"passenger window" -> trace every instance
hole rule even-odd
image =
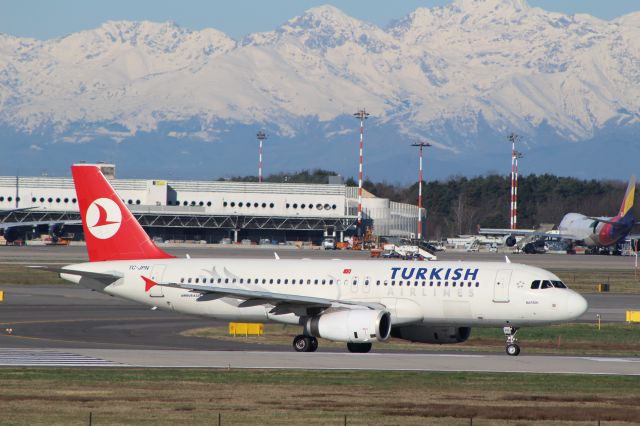
[[[380,280],[377,280],[376,283],[377,286],[381,285],[380,284]]]
[[[540,280],[536,280],[531,283],[531,289],[539,289],[540,285]]]
[[[322,285],[325,285],[326,281],[324,278],[321,282]]]
[[[184,278],[181,278],[180,281],[182,283],[184,283]]]
[[[227,278],[226,277],[224,282],[226,283],[229,283],[229,279]]]
[[[315,286],[316,285],[318,284],[318,280],[316,278],[314,281]]]
[[[195,283],[199,283],[199,278],[196,278],[195,281]]]
[[[549,281],[545,280],[543,281],[542,282],[541,287],[542,289],[553,288],[553,284]]]
[[[329,285],[332,285],[333,284],[333,280],[331,280],[333,279],[329,280]]]
[[[354,279],[352,283],[353,285],[357,285],[357,279]]]
[[[188,283],[191,283],[192,282],[192,278],[188,278]]]
[[[395,286],[395,280],[392,280],[391,283],[392,286]]]
[[[217,282],[220,283],[222,282],[222,279],[220,278],[218,278]]]
[[[269,280],[269,284],[273,284],[273,281],[275,280],[271,279]]]
[[[369,281],[367,278],[364,283],[367,287],[369,285]]]
[[[281,279],[277,279],[277,284],[280,284],[281,283]]]
[[[243,278],[240,278],[239,281],[240,284],[244,283],[243,282]]]
[[[210,283],[213,284],[214,283],[214,279],[212,278],[210,278]]]

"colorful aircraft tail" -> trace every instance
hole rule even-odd
[[[150,259],[163,259],[172,257],[156,246],[118,196],[97,166],[85,165],[73,165],[72,171],[90,261]]]
[[[625,216],[633,206],[634,202],[634,197],[636,186],[636,180],[635,176],[632,176],[627,187],[627,189],[618,214],[621,217]]]

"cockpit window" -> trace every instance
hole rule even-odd
[[[531,283],[531,289],[538,289],[540,286],[540,280],[536,280]]]
[[[559,281],[552,281],[554,287],[559,288],[567,288],[565,284],[563,282]]]
[[[541,284],[541,289],[553,288],[553,284],[549,281],[547,280],[543,280]]]

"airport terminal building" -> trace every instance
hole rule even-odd
[[[115,165],[99,163],[100,167],[124,202],[143,226],[150,236],[161,240],[218,242],[226,238],[238,242],[243,240],[302,241],[317,242],[325,236],[334,236],[340,240],[357,233],[357,189],[343,184],[315,184],[208,181],[186,181],[155,179],[115,179]],[[0,222],[21,222],[67,220],[79,220],[79,212],[72,177],[26,177],[0,176],[0,210],[21,209],[14,212],[0,216]],[[417,234],[418,207],[381,198],[365,193],[363,197],[363,226],[371,229],[375,236],[411,237]],[[82,226],[67,225],[65,231],[82,238]],[[24,233],[26,238],[34,237]]]

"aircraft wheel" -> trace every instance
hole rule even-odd
[[[298,352],[310,352],[312,347],[311,338],[307,336],[301,335],[299,335],[294,338],[293,343],[293,348]]]
[[[354,343],[348,342],[347,345],[348,350],[352,353],[368,353],[371,349],[373,344],[369,343]]]
[[[317,338],[313,337],[309,337],[310,341],[310,345],[309,352],[315,352],[318,348],[318,342]]]
[[[515,344],[510,344],[506,346],[506,353],[511,356],[518,356],[520,352],[520,348],[519,345]]]

